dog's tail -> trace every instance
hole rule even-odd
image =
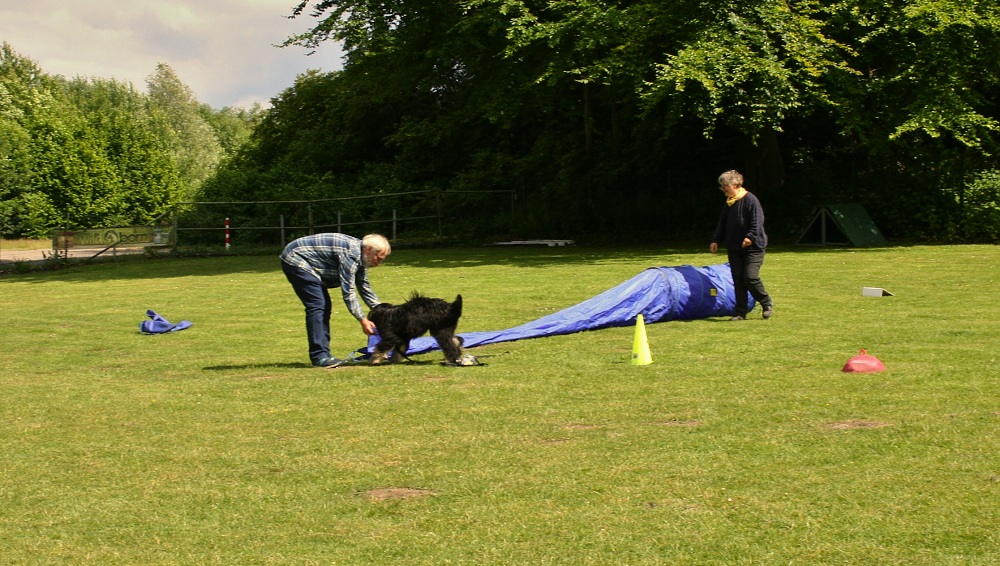
[[[449,311],[449,318],[453,320],[457,323],[462,314],[462,297],[459,293],[456,297],[455,301],[450,304]]]

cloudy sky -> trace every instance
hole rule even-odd
[[[217,109],[227,106],[248,106],[256,101],[267,106],[268,100],[293,84],[297,75],[313,68],[327,72],[340,69],[341,53],[337,44],[328,41],[311,56],[301,47],[274,48],[289,36],[309,29],[316,21],[306,14],[293,20],[287,19],[297,0],[0,0],[0,42],[8,42],[15,52],[36,62],[44,73],[53,75],[95,77],[129,82],[145,93],[147,77],[154,73],[158,63],[166,63],[195,94],[198,100]]]

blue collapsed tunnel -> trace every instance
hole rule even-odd
[[[728,263],[703,267],[685,266],[648,268],[626,281],[590,299],[557,312],[506,330],[458,333],[464,340],[464,349],[495,343],[566,334],[598,329],[634,325],[639,314],[643,315],[644,323],[651,323],[678,320],[691,320],[735,315],[735,293]],[[426,336],[411,341],[407,355],[423,354],[439,348],[433,338]],[[367,346],[358,350],[355,354],[361,358],[369,357],[380,338],[372,335]],[[748,295],[748,309],[753,309],[755,301]]]

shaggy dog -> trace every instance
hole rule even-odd
[[[375,325],[381,338],[370,360],[371,365],[380,364],[388,359],[393,363],[405,357],[411,339],[418,337],[429,331],[444,353],[447,362],[455,364],[462,355],[462,340],[454,335],[462,310],[462,298],[459,294],[453,303],[437,298],[428,298],[415,291],[404,304],[397,305],[382,303],[373,308],[368,317]],[[396,352],[390,359],[390,351]]]

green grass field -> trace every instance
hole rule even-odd
[[[443,368],[439,352],[420,356],[412,364],[327,370],[308,367],[301,309],[274,256],[126,260],[48,272],[6,274],[0,283],[0,564],[890,564],[1000,564],[1000,401],[997,364],[1000,336],[1000,246],[926,246],[860,250],[780,248],[770,251],[762,274],[777,307],[774,319],[762,321],[757,308],[744,323],[715,319],[646,325],[652,365],[631,365],[633,327],[490,345],[472,350],[484,367]],[[398,303],[413,289],[449,299],[461,292],[466,306],[459,331],[499,330],[523,323],[590,298],[652,265],[719,264],[725,257],[686,249],[593,249],[581,248],[397,250],[371,277],[382,300]],[[340,304],[334,315],[333,353],[344,356],[367,341]],[[144,336],[137,331],[147,308],[195,326],[176,334]],[[884,362],[885,373],[843,373],[843,364],[863,348]],[[861,297],[862,286],[886,287],[894,297]]]

